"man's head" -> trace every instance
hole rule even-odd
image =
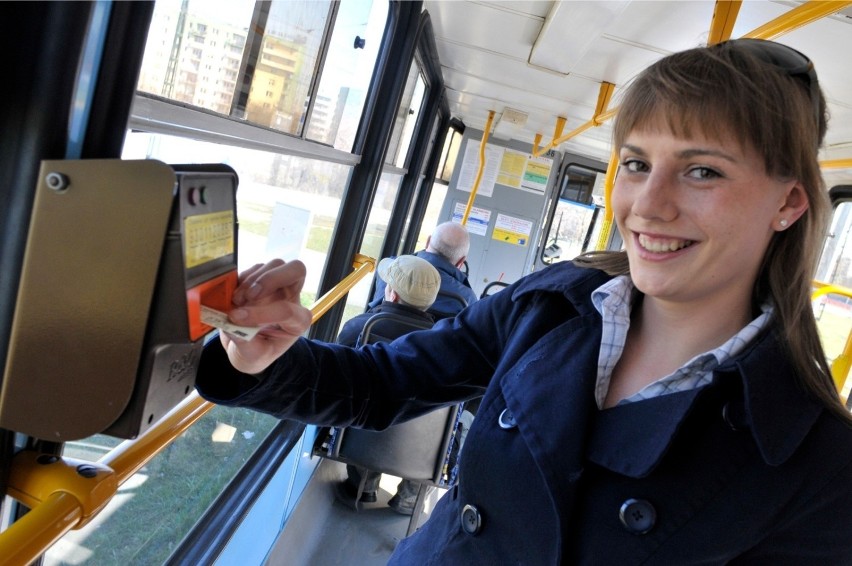
[[[438,225],[426,241],[426,251],[438,254],[446,259],[452,264],[458,268],[464,263],[469,250],[470,240],[468,232],[463,225],[452,222],[446,222]]]
[[[418,257],[411,255],[404,255],[394,258],[384,258],[379,264],[377,269],[379,277],[386,283],[385,298],[392,302],[399,302],[425,311],[434,303],[440,288],[441,281],[439,272],[428,262]]]

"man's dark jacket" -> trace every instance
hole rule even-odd
[[[423,250],[413,254],[425,260],[438,270],[441,278],[440,291],[452,293],[461,296],[469,306],[479,298],[471,287],[466,275],[443,257],[437,254]],[[458,300],[448,297],[439,295],[429,310],[439,313],[443,316],[456,314],[464,307]],[[376,287],[373,297],[368,306],[372,308],[380,304],[384,298],[386,283],[376,276]]]
[[[378,313],[386,313],[394,315],[416,325],[425,326],[431,326],[434,322],[434,318],[426,312],[410,306],[386,301],[377,306],[348,320],[343,326],[337,338],[337,343],[348,346],[355,346],[364,327],[368,320]],[[391,319],[384,319],[374,324],[371,333],[388,341],[396,338],[413,330],[412,324],[401,323]]]

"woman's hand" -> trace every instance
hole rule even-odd
[[[230,337],[226,332],[220,332],[220,339],[234,368],[244,373],[255,374],[262,372],[287,350],[310,327],[312,320],[311,312],[299,304],[300,293],[304,283],[306,270],[304,264],[299,261],[285,262],[277,258],[265,264],[258,264],[240,274],[239,284],[231,300],[235,307],[229,314],[229,319],[236,325],[262,327],[256,336],[248,341]]]

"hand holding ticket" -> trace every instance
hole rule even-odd
[[[244,340],[251,340],[259,331],[261,327],[253,327],[239,326],[234,324],[229,321],[227,314],[207,306],[201,305],[201,321],[205,324],[219,329],[234,337]]]
[[[286,262],[276,258],[264,264],[257,264],[239,275],[239,284],[230,300],[234,308],[227,313],[217,326],[224,330],[220,333],[220,340],[233,367],[244,373],[257,375],[263,372],[296,342],[311,325],[313,317],[311,311],[300,305],[300,295],[305,279],[305,265],[298,261]],[[234,327],[243,334],[234,334]],[[247,331],[256,332],[252,336]]]

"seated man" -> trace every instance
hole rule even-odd
[[[470,247],[470,239],[467,229],[460,224],[452,222],[446,222],[438,225],[427,239],[425,249],[413,255],[425,260],[438,270],[441,280],[440,291],[453,293],[461,296],[466,300],[468,305],[476,301],[478,297],[471,287],[467,277],[460,268],[465,262]],[[462,305],[457,301],[448,297],[438,297],[430,309],[451,316],[455,315],[462,309]],[[379,278],[376,282],[376,289],[369,305],[371,307],[377,306],[384,298],[384,282]]]
[[[377,272],[380,280],[384,282],[384,299],[380,304],[346,322],[338,337],[338,343],[354,347],[366,322],[377,313],[393,313],[417,323],[433,324],[434,320],[426,311],[434,302],[441,284],[440,274],[428,261],[412,255],[405,255],[394,258],[385,258],[378,265]],[[358,487],[363,475],[367,476],[360,502],[375,502],[381,474],[355,466],[347,465],[348,478],[337,487],[337,498],[349,506],[354,506]],[[400,483],[397,492],[387,504],[397,512],[408,515],[412,514],[419,488],[418,483],[403,479]],[[385,339],[390,340],[412,331],[412,327],[387,320],[375,324],[374,331]]]

